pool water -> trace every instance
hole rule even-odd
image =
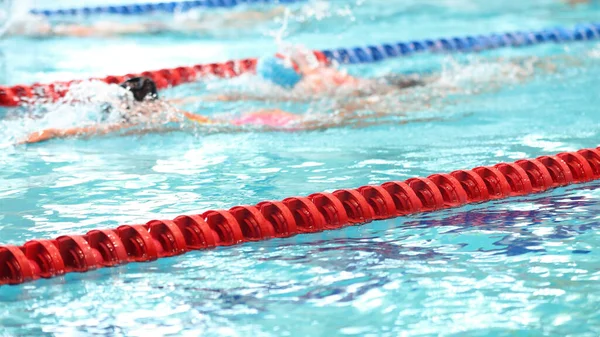
[[[0,336],[148,336],[287,336],[596,336],[600,334],[599,204],[599,183],[593,182],[534,195],[384,221],[339,230],[195,252],[150,263],[134,264],[0,288]],[[27,147],[11,145],[14,140],[39,127],[81,122],[75,109],[54,111],[56,121],[19,116],[29,110],[3,111],[0,132],[8,137],[0,143],[0,243],[17,245],[34,238],[49,238],[127,223],[136,223],[291,196],[371,184],[597,146],[600,138],[600,81],[600,44],[589,42],[492,51],[474,55],[425,55],[348,68],[352,74],[376,77],[392,72],[425,71],[440,77],[433,86],[421,88],[391,103],[387,123],[365,127],[360,124],[311,132],[259,132],[224,133],[205,131],[60,140]],[[299,14],[290,16],[288,40],[314,48],[363,45],[421,38],[531,29],[593,21],[600,13],[597,4],[572,8],[551,0],[490,4],[486,1],[371,1],[321,2],[318,13],[308,5],[294,5]],[[100,39],[41,39],[12,38],[2,41],[7,83],[29,83],[114,74],[260,55],[275,49],[272,36],[278,25],[271,22],[241,32],[195,36],[180,33]],[[252,84],[256,79],[250,78],[185,85],[164,91],[166,97],[182,97]],[[218,103],[202,102],[188,105],[189,110],[210,114],[235,113],[256,109],[257,102]],[[268,103],[300,113],[328,112],[328,101],[308,105]],[[415,121],[424,116],[438,118],[432,122]],[[51,7],[52,3],[38,1],[37,6]]]

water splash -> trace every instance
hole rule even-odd
[[[524,82],[529,81],[537,75],[548,74],[555,72],[556,68],[555,60],[550,58],[526,57],[488,59],[476,57],[469,57],[466,62],[460,60],[454,57],[447,57],[442,63],[442,69],[433,85],[434,89],[441,89],[460,94],[473,94],[495,90],[508,86],[520,84]]]
[[[11,12],[12,2],[11,0],[0,0],[0,36],[3,36],[6,30],[9,23],[10,17]]]
[[[2,37],[16,24],[20,23],[25,26],[23,28],[26,30],[31,30],[31,27],[37,27],[45,21],[39,18],[34,18],[28,13],[32,7],[32,0],[0,0],[0,37]],[[29,17],[29,21],[25,19]]]
[[[118,121],[123,111],[123,101],[131,95],[128,91],[116,85],[111,85],[98,81],[87,81],[71,85],[69,92],[57,102],[50,103],[41,101],[26,105],[14,111],[4,119],[0,121],[0,133],[5,135],[0,147],[9,147],[21,141],[30,133],[50,128],[62,129],[96,124],[102,122],[109,123]],[[104,112],[108,103],[113,108],[108,113]]]

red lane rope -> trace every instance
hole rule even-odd
[[[128,74],[121,76],[109,76],[102,78],[92,78],[87,80],[98,80],[110,84],[119,84],[128,79],[139,76],[145,76],[154,80],[158,89],[163,89],[180,85],[186,83],[194,82],[202,78],[212,76],[222,78],[230,78],[242,75],[242,74],[255,72],[257,58],[247,58],[249,59],[232,60],[221,63],[200,64],[174,68],[169,68],[132,74]],[[72,84],[80,83],[86,80],[75,80],[67,82],[57,82],[46,84],[37,83],[30,85],[0,86],[0,106],[7,107],[14,107],[20,104],[31,100],[42,99],[54,101],[64,96]],[[313,53],[321,63],[328,63],[327,59],[323,53],[317,51]]]
[[[114,229],[93,230],[84,235],[66,235],[50,240],[32,240],[19,247],[9,245],[0,247],[0,284],[17,284],[41,278],[49,278],[72,272],[81,272],[133,262],[144,262],[182,254],[186,252],[236,244],[328,230],[416,213],[461,206],[465,204],[542,192],[551,188],[600,179],[600,147],[548,156],[485,167],[478,167],[471,170],[459,170],[446,174],[435,174],[425,178],[412,178],[402,182],[388,182],[381,185],[338,190],[332,193],[317,193],[304,197],[292,197],[279,201],[265,201],[253,206],[237,206],[227,210],[210,210],[200,214],[180,216],[172,220],[151,220],[145,224],[123,225]]]
[[[99,80],[109,84],[119,84],[130,78],[141,76],[145,76],[152,79],[156,82],[158,89],[163,89],[168,87],[196,81],[201,78],[210,76],[223,77],[221,78],[234,77],[249,72],[254,72],[257,60],[254,58],[219,63],[201,64],[192,66],[164,69],[120,76],[109,76],[102,78],[93,78],[89,80]],[[84,82],[86,80],[77,80],[66,82],[56,82],[48,84],[19,85],[13,86],[0,86],[0,106],[11,107],[17,106],[23,102],[27,102],[30,99],[44,99],[55,100],[65,95],[72,84]]]

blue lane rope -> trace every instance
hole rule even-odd
[[[433,39],[429,39],[391,44],[373,45],[364,47],[342,48],[321,51],[329,60],[344,64],[371,63],[381,61],[385,59],[400,57],[423,52],[438,52],[442,53],[455,52],[473,52],[508,47],[517,47],[528,46],[551,42],[558,43],[577,41],[596,40],[600,39],[600,23],[591,23],[589,24],[580,24],[572,28],[557,27],[538,31],[526,32],[519,31],[496,34]]]
[[[183,12],[202,7],[209,8],[228,8],[245,4],[288,4],[306,1],[307,0],[197,0],[193,1],[179,1],[152,3],[104,6],[57,9],[34,9],[30,11],[33,15],[54,16],[81,16],[99,14],[140,15],[155,12],[165,12],[169,13],[178,12]]]

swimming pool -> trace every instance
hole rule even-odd
[[[555,335],[594,336],[599,334],[597,248],[598,183],[587,183],[530,196],[384,221],[344,229],[197,252],[149,263],[129,265],[0,288],[0,336],[79,335],[146,335],[150,329],[157,335],[279,336],[330,335],[439,335],[498,336]],[[428,106],[418,106],[419,98],[403,102],[412,110],[409,116],[391,117],[392,122],[425,115],[443,119],[432,123],[388,124],[364,128],[336,128],[320,132],[219,134],[215,133],[175,133],[137,137],[105,137],[54,141],[27,148],[4,146],[0,154],[0,242],[18,245],[32,238],[45,238],[160,218],[345,187],[354,187],[594,146],[598,145],[599,46],[595,42],[565,45],[549,45],[453,57],[424,55],[366,66],[350,66],[349,72],[373,76],[416,68],[438,73],[444,67],[444,84],[469,90],[429,92]],[[314,48],[360,45],[408,39],[544,27],[590,21],[598,12],[597,6],[566,10],[552,1],[511,2],[491,8],[482,1],[470,6],[467,1],[396,2],[370,2],[344,10],[348,2],[334,3],[335,13],[319,22],[291,23],[292,39]],[[255,36],[273,28],[267,24],[240,36],[187,37],[182,35],[109,39],[35,41],[16,38],[4,42],[9,83],[78,78],[259,55],[274,48],[268,36]],[[496,59],[532,55],[551,61],[557,70],[513,68]],[[236,103],[203,103],[189,107],[210,113],[242,111],[256,106],[253,102]],[[213,82],[170,89],[165,95],[184,97],[200,89],[218,92],[232,83]],[[14,137],[22,132],[13,121],[1,121],[0,131]],[[288,105],[289,109],[303,113],[308,106]],[[36,127],[36,121],[27,121],[23,128]],[[75,118],[77,111],[65,111],[65,116]]]

